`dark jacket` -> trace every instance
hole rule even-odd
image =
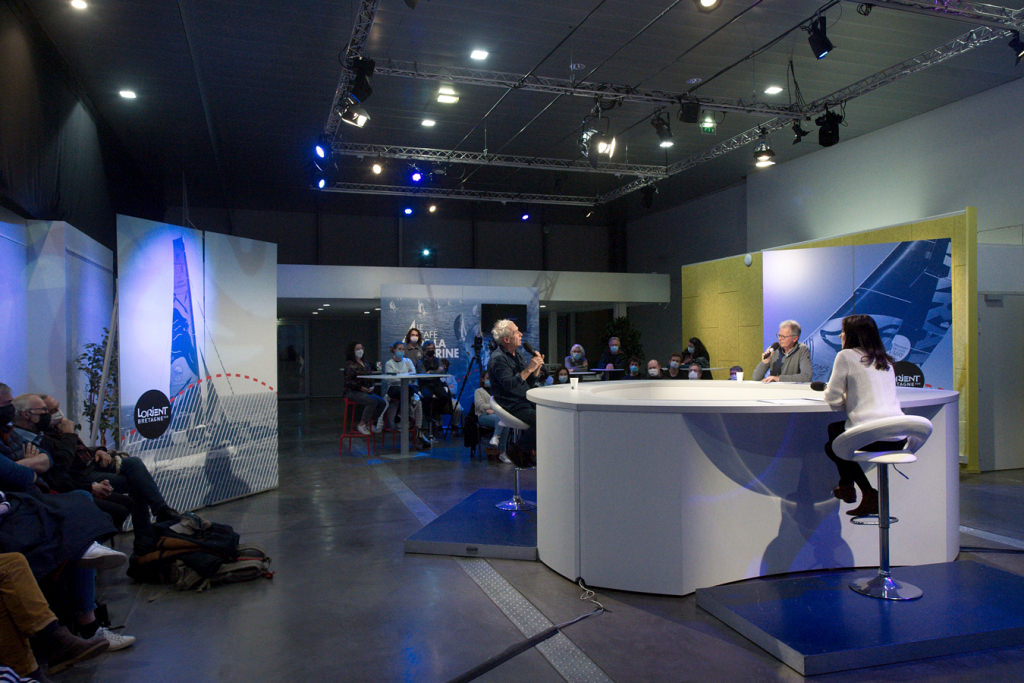
[[[510,353],[499,347],[492,352],[489,360],[488,371],[491,384],[492,395],[501,407],[515,414],[517,411],[533,409],[533,404],[526,397],[527,390],[537,385],[537,378],[531,375],[524,381],[520,375],[529,363],[524,357],[525,352]]]
[[[610,350],[607,348],[603,351],[599,360],[594,369],[598,370],[605,369],[610,362],[614,368],[625,370],[627,369],[628,359],[626,355],[621,350],[613,355]]]

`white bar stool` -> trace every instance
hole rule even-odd
[[[528,424],[513,415],[499,405],[492,395],[490,403],[492,409],[499,419],[499,424],[508,428],[514,432],[507,438],[507,444],[517,440],[520,432],[529,428]],[[537,509],[536,503],[523,499],[520,494],[520,475],[521,467],[514,464],[515,481],[513,498],[497,504],[497,508],[508,511],[520,511]]]
[[[933,428],[929,420],[920,416],[905,415],[874,420],[845,431],[833,441],[832,448],[838,458],[863,463],[871,463],[878,466],[879,532],[880,562],[878,574],[872,577],[858,579],[850,583],[850,588],[859,593],[872,597],[890,600],[912,600],[923,596],[923,590],[911,584],[898,582],[891,578],[889,559],[889,524],[899,520],[889,516],[888,465],[908,463],[917,461],[915,453],[929,437]],[[894,445],[892,450],[878,451],[859,450],[877,441],[903,441],[907,443],[903,446]]]

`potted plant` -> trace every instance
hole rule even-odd
[[[88,381],[86,395],[82,402],[83,418],[90,426],[90,434],[100,392],[106,348],[109,340],[109,330],[104,328],[100,343],[85,343],[84,352],[77,357],[75,362],[78,370],[84,373]],[[112,442],[111,447],[116,447],[119,439],[118,417],[119,411],[118,370],[118,351],[115,337],[111,354],[107,379],[103,397],[103,405],[97,428],[97,446],[108,447],[108,431]]]

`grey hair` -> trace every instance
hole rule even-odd
[[[801,334],[801,327],[797,321],[793,320],[786,320],[781,323],[780,326],[781,327],[785,326],[789,328],[792,334],[794,334],[799,338]]]
[[[491,332],[494,341],[500,344],[504,338],[513,336],[510,327],[514,325],[514,321],[507,319],[501,319],[496,321]]]

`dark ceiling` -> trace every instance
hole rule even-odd
[[[414,10],[402,1],[228,0],[90,0],[86,11],[72,10],[67,0],[23,0],[65,60],[95,109],[130,155],[161,178],[166,204],[196,206],[356,210],[367,200],[359,195],[318,193],[311,188],[311,148],[326,125],[359,8],[378,6],[361,54],[388,72],[411,70],[423,76],[459,69],[595,83],[618,95],[660,91],[729,104],[713,137],[678,119],[679,105],[634,101],[612,94],[602,98],[608,127],[618,137],[617,163],[691,167],[657,183],[659,208],[736,184],[754,170],[749,139],[707,162],[698,158],[731,138],[775,120],[768,108],[800,111],[793,79],[787,75],[790,59],[805,104],[815,102],[927,51],[946,45],[981,24],[913,13],[879,3],[864,17],[856,3],[812,0],[724,0],[715,12],[699,12],[692,0],[420,0]],[[340,125],[336,145],[362,144],[577,160],[581,123],[595,105],[594,97],[502,88],[492,74],[479,74],[479,84],[377,73],[365,105],[372,118],[364,128]],[[831,102],[846,115],[838,144],[1021,76],[997,23],[997,34],[986,44],[855,97]],[[638,175],[420,162],[435,190],[601,197],[636,179]],[[381,177],[370,174],[371,157],[338,155],[336,181],[407,187],[409,162],[391,158]],[[802,123],[812,134],[794,146],[788,120],[768,138],[780,163],[820,149],[813,119]],[[820,62],[811,55],[806,31],[800,29],[822,6],[834,52]],[[676,146],[660,150],[650,118],[661,108],[669,121]],[[456,104],[438,104],[437,87],[448,81],[461,97]],[[472,62],[468,53],[479,46],[491,52],[486,62]],[[123,88],[135,89],[139,98],[126,101],[117,94]],[[771,83],[785,88],[775,96],[762,92]],[[1003,1],[1003,6],[1019,11],[1024,0]],[[437,122],[431,129],[420,125],[426,116]]]

